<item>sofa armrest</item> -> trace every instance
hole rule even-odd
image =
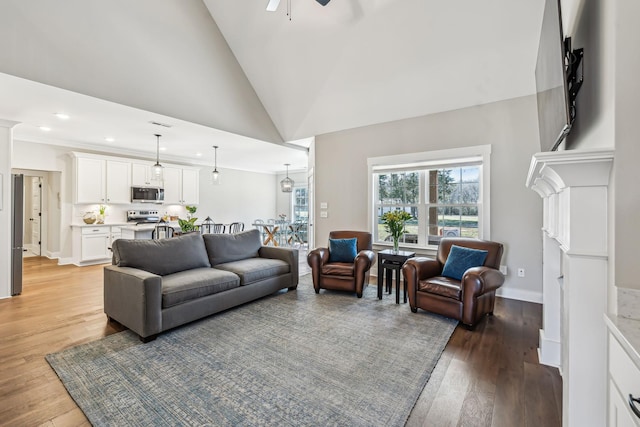
[[[438,261],[434,259],[425,257],[414,257],[407,260],[402,267],[403,275],[407,282],[407,292],[409,299],[410,307],[415,308],[416,306],[416,293],[419,281],[428,278],[440,275],[442,270],[442,264]]]
[[[112,318],[144,338],[157,334],[162,332],[162,280],[161,276],[131,267],[120,267],[112,265],[104,267],[104,311],[108,317]]]
[[[299,281],[299,253],[297,249],[266,246],[261,246],[258,252],[259,256],[263,258],[279,259],[286,262],[290,265],[291,278],[292,282],[290,287],[296,287]]]

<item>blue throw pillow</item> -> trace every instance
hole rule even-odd
[[[452,245],[441,276],[451,277],[452,279],[461,280],[467,269],[484,265],[488,251],[484,250],[480,250]]]
[[[347,239],[329,239],[329,262],[346,262],[353,263],[355,258],[357,255],[357,238],[351,238]]]

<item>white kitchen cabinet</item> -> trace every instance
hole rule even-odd
[[[105,161],[101,159],[91,158],[84,158],[80,157],[75,160],[75,165],[76,203],[85,203],[89,204],[98,203],[105,203],[106,195],[105,185],[106,185],[105,177],[106,173],[105,169],[106,165]]]
[[[195,169],[182,168],[168,166],[164,168],[164,204],[178,204],[187,205],[199,203],[199,171]]]
[[[130,188],[131,186],[131,167],[129,162],[122,161],[106,160],[106,184],[105,189],[106,199],[106,203],[115,204],[125,204],[131,202]]]
[[[111,257],[111,254],[109,250],[110,244],[110,227],[91,227],[89,228],[83,228],[81,234],[81,255],[80,262],[83,262],[99,260],[105,260]]]
[[[121,204],[130,203],[131,171],[130,161],[109,160],[95,156],[82,157],[78,156],[75,159],[75,203],[94,204]]]
[[[132,166],[132,186],[139,186],[143,187],[147,186],[158,187],[162,187],[164,182],[154,179],[152,168],[151,164],[137,163],[133,162],[131,166]]]
[[[640,398],[640,367],[633,362],[632,358],[627,351],[626,351],[612,332],[617,330],[611,328],[608,337],[608,375],[609,379],[608,384],[608,425],[611,427],[640,427],[640,417],[634,414],[629,402],[630,395],[637,399]],[[636,410],[640,411],[640,404],[635,403]]]
[[[199,204],[199,171],[191,169],[182,169],[182,203],[189,205],[195,205]]]

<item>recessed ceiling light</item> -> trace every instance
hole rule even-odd
[[[68,114],[64,113],[55,113],[54,115],[60,119],[65,120],[69,119],[71,117]]]
[[[201,152],[197,152],[196,155],[197,157],[201,157],[202,155],[202,153]]]
[[[159,147],[160,151],[165,151],[168,149],[165,147],[160,147],[160,149]]]
[[[115,140],[115,138],[111,137],[105,137],[105,139],[104,137],[105,141],[110,142],[114,142]]]
[[[39,129],[43,131],[47,131],[45,132],[51,131],[51,128],[46,126],[39,126]]]

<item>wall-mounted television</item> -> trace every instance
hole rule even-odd
[[[578,92],[583,81],[582,72],[578,78],[578,73],[583,54],[583,49],[571,50],[571,39],[563,36],[560,0],[546,0],[540,36],[535,74],[540,144],[542,151],[555,151],[569,133],[576,116],[575,101]]]

